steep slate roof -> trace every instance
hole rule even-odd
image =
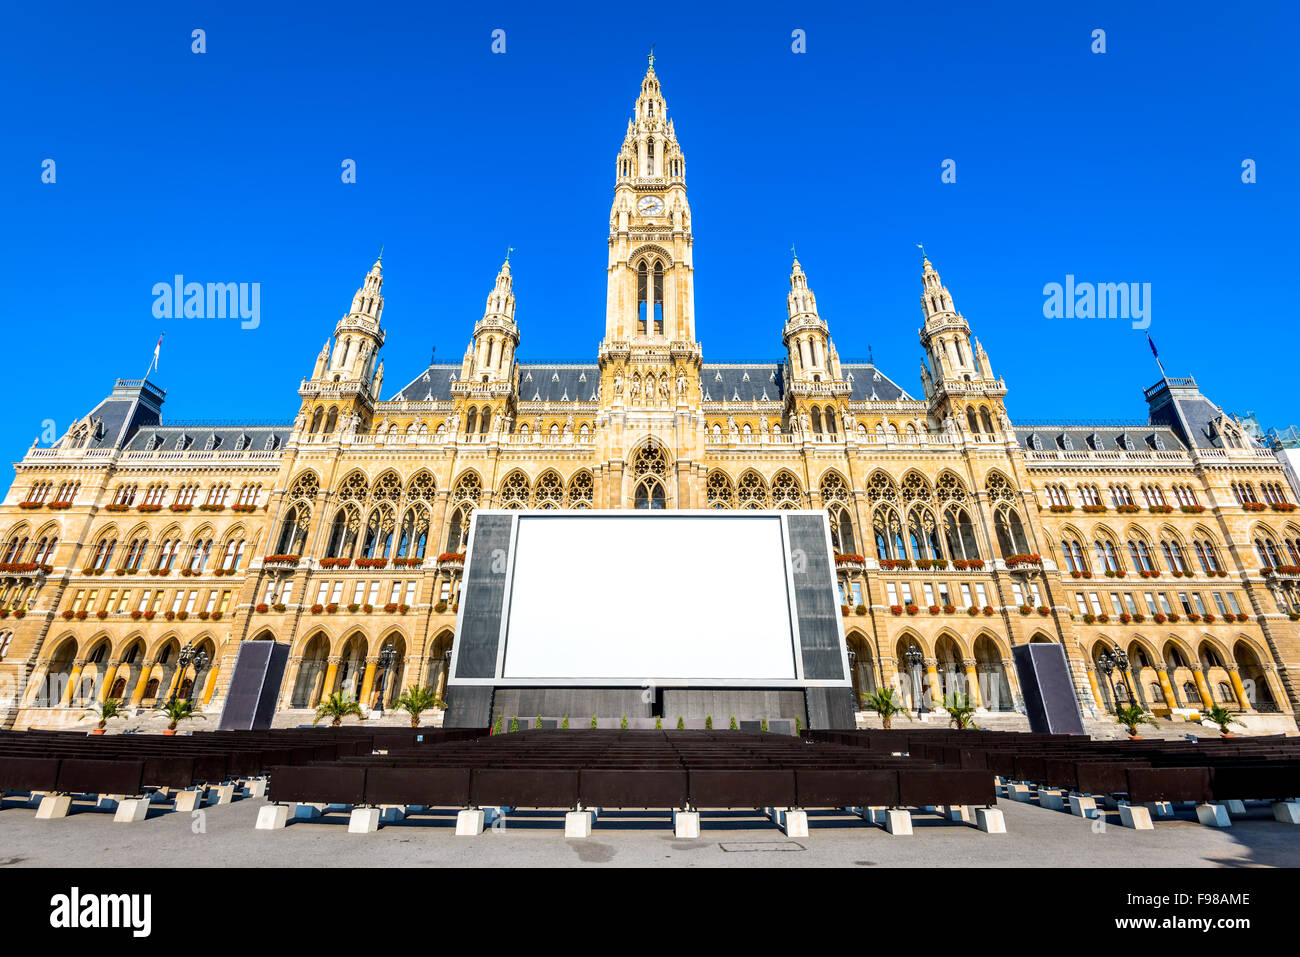
[[[784,395],[783,365],[779,363],[703,363],[701,382],[706,401],[766,401],[781,401]],[[519,396],[522,401],[594,401],[599,384],[598,364],[519,363]],[[842,363],[842,371],[852,384],[852,400],[878,400],[911,399],[907,393],[870,363]],[[389,400],[446,401],[451,398],[450,385],[459,378],[461,365],[437,364],[430,366]]]
[[[1050,424],[1033,425],[1019,424],[1014,426],[1018,443],[1028,450],[1035,450],[1033,439],[1037,438],[1040,450],[1107,451],[1123,450],[1127,447],[1120,444],[1121,435],[1128,437],[1128,450],[1145,451],[1180,451],[1186,448],[1176,432],[1166,426],[1136,423],[1128,426],[1109,425],[1105,426],[1075,425],[1065,426]]]
[[[145,380],[126,380],[120,379],[115,382],[112,392],[89,413],[88,419],[100,422],[101,427],[92,433],[83,447],[88,448],[117,448],[140,428],[159,423],[165,392]]]
[[[1193,378],[1179,379],[1164,379],[1144,392],[1149,404],[1151,420],[1167,426],[1175,430],[1189,442],[1199,448],[1222,447],[1222,439],[1211,434],[1210,423],[1223,415],[1223,411],[1200,392]],[[1190,430],[1190,437],[1185,433]]]
[[[225,426],[171,425],[144,426],[136,431],[126,446],[129,451],[177,451],[182,450],[181,439],[187,440],[183,448],[190,451],[272,451],[282,449],[292,431],[292,423],[281,426],[244,426],[237,424]]]

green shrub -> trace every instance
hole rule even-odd
[[[738,730],[738,725],[735,716],[731,714],[729,724],[729,730]]]
[[[684,717],[679,716],[676,728],[680,730],[685,729]]]
[[[628,717],[624,714],[621,719],[620,728],[623,729],[627,729],[629,726]]]
[[[597,721],[597,717],[593,714],[590,724],[590,729],[596,729],[598,726]]]
[[[660,731],[662,728],[662,721],[661,717],[657,716],[656,718],[655,729]]]
[[[543,726],[542,721],[542,717],[540,715],[536,717],[535,728],[540,730]]]
[[[519,731],[519,725],[517,716],[513,717],[509,727],[509,732],[515,732]]]
[[[569,719],[567,715],[563,716],[562,726],[561,724],[562,729],[569,729]]]
[[[711,715],[706,716],[705,728],[708,730],[712,730],[713,726],[713,721]]]
[[[492,734],[498,734],[502,733],[503,717],[499,715],[493,727]]]
[[[765,733],[769,731],[767,720],[764,716],[761,722],[761,731]]]

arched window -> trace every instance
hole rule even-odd
[[[1017,512],[1010,507],[1004,506],[995,511],[995,529],[998,542],[1004,558],[1019,554],[1026,554],[1029,550],[1022,522]]]
[[[654,266],[653,289],[653,301],[654,305],[653,324],[649,329],[650,335],[663,334],[664,328],[663,306],[664,298],[664,275],[663,264],[657,261]]]
[[[480,429],[481,434],[488,434],[492,417],[491,411],[489,407],[484,407],[482,411]]]
[[[337,408],[331,408],[328,413],[324,430],[325,434],[331,434],[335,431],[337,423],[338,413]]]
[[[472,407],[468,410],[466,425],[466,434],[470,435],[477,432],[478,410]]]
[[[359,515],[355,508],[345,506],[338,509],[332,524],[326,555],[332,558],[352,558],[359,529]]]
[[[313,415],[308,433],[314,434],[320,430],[324,416],[324,411],[323,407],[317,407]]]
[[[980,430],[976,417],[976,414],[974,408],[968,407],[967,411],[968,427],[971,432],[978,434]]]
[[[939,543],[936,524],[932,515],[927,509],[916,507],[909,514],[908,524],[909,528],[909,539],[912,557],[919,560],[926,559],[939,559],[943,557]]]
[[[638,304],[637,333],[644,335],[647,330],[648,306],[648,279],[646,262],[642,261],[639,265],[637,271],[637,300]]]
[[[945,514],[945,536],[949,556],[954,559],[976,560],[980,558],[979,550],[974,531],[973,525],[965,508],[954,506],[949,508]]]
[[[984,431],[990,434],[994,433],[994,428],[988,408],[981,407],[980,412],[980,418]]]
[[[811,410],[811,425],[814,433],[822,433],[822,423],[820,410],[814,406]]]
[[[368,558],[388,558],[391,549],[394,530],[393,513],[388,507],[374,509],[371,513],[367,525],[361,556]]]
[[[396,553],[396,557],[407,558],[424,558],[429,527],[429,516],[424,508],[416,506],[408,509],[403,519]]]
[[[663,485],[651,478],[647,478],[637,486],[634,501],[635,509],[666,509],[666,504]]]
[[[848,510],[833,504],[828,510],[830,517],[830,526],[834,549],[838,554],[856,554],[856,546],[852,523]]]
[[[1113,572],[1118,571],[1120,567],[1118,558],[1112,542],[1107,539],[1099,539],[1094,542],[1095,554],[1099,565],[1103,570]]]
[[[880,506],[873,515],[873,528],[878,556],[882,559],[905,559],[907,554],[903,539],[902,527],[896,511],[890,506]]]
[[[1140,571],[1152,572],[1155,570],[1149,548],[1146,542],[1139,538],[1129,539],[1130,554],[1135,567]]]

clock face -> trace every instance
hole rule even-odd
[[[642,197],[638,202],[637,209],[642,215],[655,216],[661,214],[664,209],[664,203],[659,197],[651,196]]]

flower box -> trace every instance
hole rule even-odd
[[[104,510],[110,512],[124,512],[130,509],[130,505],[113,503],[104,506]]]
[[[1104,613],[1097,616],[1097,623],[1109,623],[1109,615]]]
[[[360,606],[358,603],[349,603],[347,606],[347,610],[351,613],[355,613],[359,610]]]
[[[1167,616],[1167,620],[1171,623],[1175,623],[1179,621],[1180,616],[1176,613],[1171,612]]]
[[[846,604],[841,606],[841,614],[846,617],[850,614],[850,607]]]
[[[1190,514],[1198,514],[1205,511],[1205,507],[1200,505],[1183,505],[1179,507],[1183,513]]]
[[[192,504],[172,504],[169,508],[171,511],[181,513],[191,511],[193,507]]]
[[[465,559],[465,553],[443,553],[438,556],[438,563],[463,563]]]
[[[448,603],[445,601],[438,601],[434,606],[434,611],[438,613],[442,613],[446,611],[448,607]]]
[[[152,621],[156,616],[157,612],[153,610],[149,610],[144,613],[144,618],[148,621]]]
[[[205,621],[210,618],[210,613],[205,610],[197,613],[199,618]]]
[[[864,564],[865,560],[863,556],[858,554],[837,554],[835,556],[835,561],[837,565],[842,564]]]
[[[1033,613],[1033,609],[1030,605],[1027,604],[1019,606],[1020,615],[1027,616]]]
[[[1216,620],[1216,616],[1212,613],[1207,613],[1202,616],[1202,620],[1206,623],[1214,623]]]
[[[392,565],[396,568],[403,568],[418,567],[423,564],[423,559],[419,558],[395,558]]]
[[[273,610],[278,613],[282,613],[286,611],[286,605],[282,603],[276,603],[272,605]]]
[[[1081,508],[1085,513],[1096,514],[1105,513],[1107,509],[1106,505],[1097,504],[1095,505],[1085,505]]]
[[[855,608],[855,613],[860,616],[866,615],[867,611],[865,604],[859,603]]]
[[[324,605],[319,603],[311,605],[311,613],[319,615],[324,612]]]
[[[973,616],[978,615],[980,609],[976,606],[970,605],[967,610],[968,615]]]
[[[1132,504],[1116,505],[1116,512],[1123,514],[1131,514],[1139,512],[1139,506]]]
[[[1153,615],[1153,619],[1156,623],[1161,624],[1165,623],[1167,620],[1167,616],[1162,613],[1157,613]]]
[[[189,615],[187,611],[181,610],[183,611],[178,612],[176,616],[178,620],[183,621],[187,620]]]
[[[372,605],[367,603],[362,606],[362,612],[368,614],[372,613],[374,609]]]
[[[1167,505],[1156,505],[1148,506],[1148,512],[1152,514],[1167,514],[1173,512],[1173,506]]]
[[[410,606],[404,603],[398,604],[398,611],[400,614],[404,614],[408,613]]]
[[[1051,505],[1048,510],[1054,513],[1068,513],[1074,510],[1074,505]]]
[[[1296,510],[1297,506],[1292,503],[1284,502],[1282,503],[1272,503],[1270,506],[1271,509],[1278,512],[1292,512]]]
[[[76,612],[74,617],[79,621],[84,621],[87,617],[87,611],[81,610]]]
[[[338,608],[338,603],[329,603],[325,605],[325,612],[331,614],[337,613]]]
[[[995,610],[990,606],[984,606],[983,612],[985,616],[992,616],[995,614]]]
[[[71,610],[66,610],[60,614],[66,620],[71,620],[74,616],[75,613]]]
[[[203,504],[199,506],[200,511],[211,512],[219,512],[225,509],[225,505],[215,504]]]
[[[1266,510],[1267,506],[1262,503],[1254,502],[1244,502],[1241,507],[1246,511],[1259,512]]]
[[[260,614],[268,613],[269,607],[266,603],[258,603],[255,607],[255,611]]]
[[[1046,617],[1050,615],[1051,610],[1049,606],[1040,606],[1036,609],[1041,616]]]
[[[898,605],[891,605],[890,608],[891,613],[896,616],[900,616],[903,612],[902,606]]]
[[[388,560],[385,558],[357,558],[356,563],[357,567],[371,569],[382,569],[386,567]]]
[[[932,605],[928,608],[930,615],[936,615],[940,614],[941,610],[940,606],[936,605]]]
[[[881,568],[887,570],[903,570],[910,569],[912,565],[911,561],[907,559],[882,559],[880,562]]]
[[[222,619],[223,615],[222,611],[215,611],[211,613],[211,620],[218,621]]]
[[[138,621],[142,618],[144,613],[140,610],[136,609],[138,610],[134,610],[129,614],[132,620]]]
[[[171,621],[175,619],[176,615],[174,611],[169,610],[164,613],[165,620]]]
[[[1202,616],[1198,613],[1194,612],[1190,612],[1187,616],[1188,620],[1192,622],[1196,622],[1200,621]]]
[[[100,620],[104,620],[108,617],[109,613],[107,610],[101,610],[96,612],[96,617]]]
[[[1083,616],[1083,620],[1088,624],[1092,624],[1096,622],[1096,616],[1091,613],[1085,613]]]
[[[918,559],[916,562],[916,567],[922,570],[939,569],[943,569],[947,567],[947,561],[940,559]]]
[[[953,614],[956,610],[956,606],[952,604],[947,604],[943,606],[943,610],[945,614]]]
[[[72,507],[73,502],[50,502],[47,507],[52,510],[59,510],[68,509]]]
[[[397,604],[393,603],[387,603],[384,607],[384,612],[388,614],[392,614],[396,612],[398,608]]]
[[[236,504],[231,506],[232,511],[244,513],[250,513],[255,511],[257,507],[256,505],[244,504]]]
[[[300,563],[300,556],[296,555],[270,555],[263,557],[263,565],[273,565],[296,566]]]
[[[960,570],[978,570],[983,569],[985,564],[982,559],[955,559],[953,563],[955,569]]]
[[[1122,623],[1127,624],[1132,621],[1132,617],[1129,613],[1125,612],[1120,614],[1119,619]]]
[[[1300,613],[1292,612],[1287,614],[1291,621],[1300,621]]]
[[[1041,565],[1041,556],[1037,554],[1018,554],[1008,557],[1005,563],[1007,568],[1013,568],[1022,565]]]
[[[339,568],[350,568],[352,561],[350,558],[341,558],[335,557],[333,558],[325,558],[321,559],[320,564],[322,568],[332,569]]]
[[[30,501],[18,503],[18,507],[22,509],[33,509],[40,508],[43,503],[39,502],[33,502]]]
[[[913,604],[905,604],[905,610],[908,615],[916,615],[919,611],[919,607]]]
[[[1243,623],[1249,620],[1249,615],[1245,612],[1236,614],[1236,620]]]

